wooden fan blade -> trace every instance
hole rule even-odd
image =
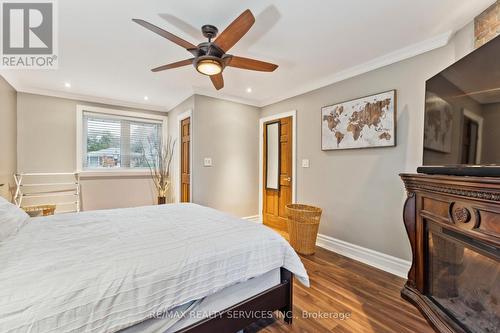
[[[218,36],[214,42],[218,46],[224,51],[226,52],[233,46],[245,35],[255,22],[255,18],[249,9],[247,9],[237,18]]]
[[[159,35],[182,47],[186,49],[191,49],[196,48],[198,47],[185,40],[177,36],[152,24],[141,19],[132,19],[134,22]]]
[[[216,75],[210,76],[212,82],[215,88],[218,90],[222,89],[224,86],[224,82],[223,78],[222,73]]]
[[[154,68],[150,71],[155,72],[157,72],[165,70],[170,69],[176,68],[188,65],[191,65],[194,59],[195,58],[190,58],[192,59],[188,59],[172,63]]]
[[[253,59],[235,56],[230,56],[225,59],[226,66],[234,67],[242,69],[258,71],[271,72],[277,69],[278,65],[274,64]]]

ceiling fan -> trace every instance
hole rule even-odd
[[[278,65],[244,57],[234,56],[226,53],[249,31],[256,19],[248,8],[237,18],[218,36],[218,29],[212,25],[203,25],[201,29],[203,36],[208,38],[208,42],[203,42],[197,45],[197,46],[158,27],[141,19],[133,19],[134,22],[184,48],[195,57],[165,65],[152,69],[153,72],[157,72],[193,64],[199,73],[209,76],[215,88],[219,91],[224,85],[222,73],[226,66],[249,70],[271,72],[276,69]]]

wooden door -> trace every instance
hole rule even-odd
[[[190,190],[191,192],[190,183],[190,125],[190,117],[189,117],[181,121],[181,136],[181,164],[180,168],[181,172],[181,180],[180,189],[181,187],[180,196],[180,202],[190,202]]]
[[[263,218],[263,223],[274,228],[287,231],[286,215],[285,210],[285,205],[292,203],[292,151],[293,124],[292,117],[279,119],[280,125],[280,154],[279,190],[266,189],[266,176],[267,172],[266,168],[267,164],[266,158],[266,154],[264,153],[263,165],[264,169],[263,176],[263,210],[262,214]],[[264,129],[264,141],[263,151],[266,152],[267,141],[266,132]]]

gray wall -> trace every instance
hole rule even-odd
[[[241,217],[258,215],[258,195],[259,173],[258,169],[259,149],[258,133],[259,121],[259,109],[255,107],[199,95],[195,95],[193,122],[193,202],[219,209]],[[212,157],[213,167],[203,167],[204,157]]]
[[[78,104],[97,106],[116,109],[129,110],[125,108],[66,99],[22,93],[17,93],[17,134],[18,154],[17,158],[18,172],[74,172],[76,168],[76,108]],[[88,177],[82,176],[82,209],[87,210],[140,206],[153,204],[156,199],[156,192],[146,173],[140,176],[122,176]],[[131,110],[136,112],[155,113],[147,110]]]
[[[177,141],[175,158],[173,164],[173,182],[172,192],[175,196],[180,181],[179,174],[180,163],[178,159],[179,147],[179,128],[178,115],[191,110],[192,162],[192,202],[218,209],[242,217],[258,215],[258,186],[259,178],[258,163],[259,153],[258,130],[260,109],[255,107],[242,104],[199,95],[193,95],[168,112],[169,122],[169,134]],[[212,167],[204,167],[204,157],[212,158]]]
[[[385,67],[263,108],[261,112],[261,117],[297,109],[297,200],[302,203],[312,204],[323,208],[323,216],[319,233],[391,255],[409,260],[411,256],[409,244],[403,225],[401,215],[405,194],[403,185],[397,174],[404,172],[416,172],[416,167],[422,164],[422,154],[425,81],[471,50],[473,41],[471,24],[469,24],[445,47]],[[338,102],[389,90],[397,88],[398,130],[398,147],[387,148],[321,152],[320,139],[321,124],[319,115],[321,107]],[[305,158],[310,159],[310,168],[301,168],[300,160]]]
[[[17,158],[16,147],[16,91],[5,80],[1,75],[0,78],[0,184],[6,184],[2,187],[0,187],[0,196],[4,197],[10,200],[12,196],[10,191],[13,184],[13,175],[16,170],[16,162]]]

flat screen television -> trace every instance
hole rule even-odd
[[[423,167],[417,168],[419,173],[469,176],[477,176],[500,177],[500,35],[426,81]]]

